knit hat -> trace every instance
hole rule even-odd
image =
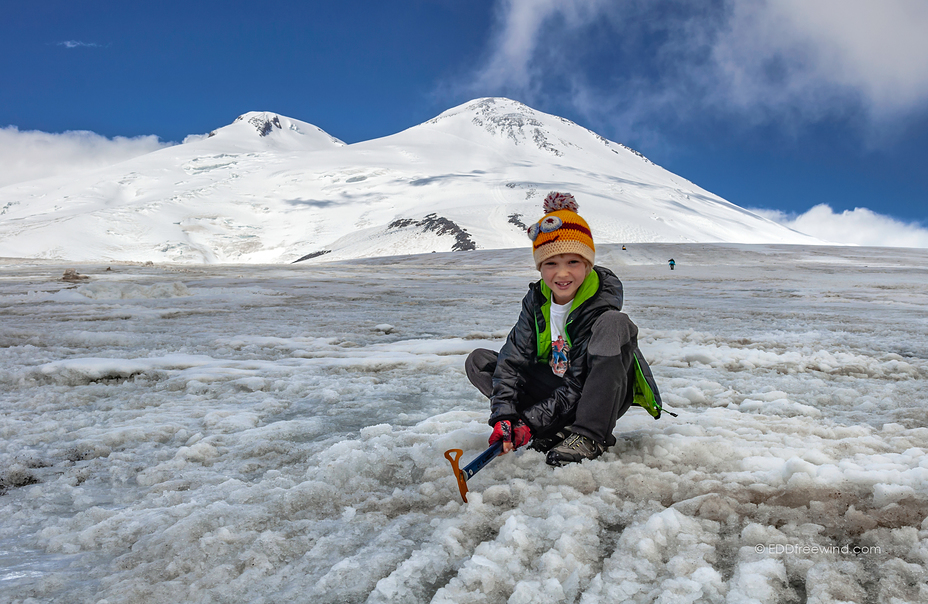
[[[543,202],[544,217],[528,228],[528,236],[533,242],[533,253],[536,269],[540,270],[541,264],[547,259],[558,254],[575,253],[586,259],[592,265],[595,260],[595,248],[590,229],[585,220],[577,214],[578,205],[571,194],[551,191]]]

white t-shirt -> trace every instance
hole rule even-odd
[[[566,321],[571,308],[572,301],[562,305],[557,304],[552,301],[550,308],[550,314],[552,345],[552,356],[549,364],[555,374],[562,377],[566,372],[568,366],[567,351],[570,349],[566,342],[567,338],[565,329],[566,325]]]
[[[552,341],[557,341],[558,337],[562,335],[566,338],[565,330],[566,320],[571,308],[572,301],[562,305],[557,304],[552,301],[550,307],[550,313]]]

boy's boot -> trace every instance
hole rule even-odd
[[[568,427],[562,429],[551,435],[533,438],[529,446],[530,449],[546,453],[548,452],[567,438],[570,434]]]
[[[576,433],[573,433],[561,443],[550,450],[547,454],[546,463],[553,466],[560,466],[570,463],[579,462],[585,459],[594,459],[600,456],[604,452],[605,448],[601,445],[590,438]]]

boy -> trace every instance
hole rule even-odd
[[[637,348],[637,328],[622,311],[623,295],[622,284],[610,269],[594,266],[595,248],[588,224],[577,213],[578,205],[571,194],[551,192],[544,201],[545,216],[527,230],[533,245],[533,257],[542,280],[531,284],[522,304],[521,314],[499,353],[484,349],[473,350],[464,365],[469,379],[491,401],[490,444],[503,440],[503,455],[532,441],[532,448],[546,453],[546,463],[555,466],[597,458],[616,441],[612,433],[618,417],[625,413],[634,399],[635,361],[655,394],[657,390],[647,365]]]

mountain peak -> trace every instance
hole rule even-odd
[[[568,124],[572,122],[543,113],[514,100],[502,97],[485,97],[468,102],[444,112],[424,124],[454,131],[462,131],[471,130],[475,127],[497,139],[502,139],[512,144],[529,149],[535,147],[549,154],[560,157],[564,154],[565,144],[554,132],[559,120]]]
[[[317,126],[275,113],[264,111],[252,111],[240,115],[230,124],[209,133],[208,138],[219,137],[226,140],[233,139],[244,145],[254,145],[254,141],[262,141],[262,147],[268,145],[275,147],[310,150],[327,148],[333,146],[345,146],[344,142],[332,136]],[[193,140],[200,140],[200,137],[189,137]]]
[[[276,114],[267,112],[248,112],[236,118],[233,123],[241,122],[245,122],[253,126],[261,137],[267,136],[275,130],[283,130],[281,123],[280,116]]]
[[[616,154],[628,152],[647,163],[652,163],[648,158],[631,148],[609,140],[596,133],[565,118],[534,109],[520,102],[504,97],[484,97],[467,102],[442,113],[425,124],[452,130],[459,130],[476,127],[494,137],[527,149],[535,148],[556,157],[562,157],[573,149],[588,147],[590,137]]]
[[[438,115],[427,123],[437,123],[448,118],[465,113],[471,114],[492,115],[490,114],[501,115],[512,113],[527,114],[534,114],[539,112],[520,102],[504,97],[483,97],[466,102],[460,105],[447,110]]]

